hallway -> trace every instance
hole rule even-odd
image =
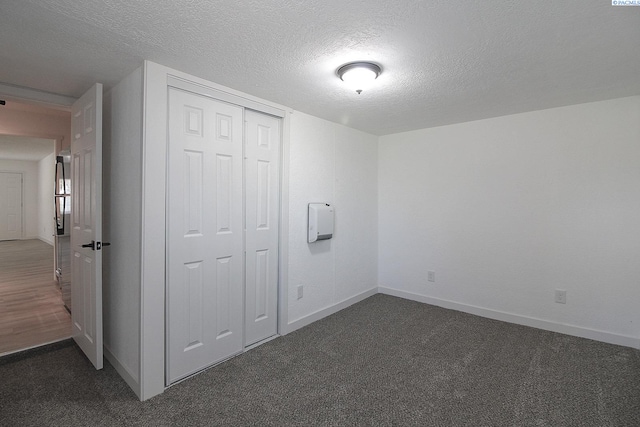
[[[0,355],[70,337],[71,329],[71,317],[64,307],[61,298],[60,291],[54,278],[53,262],[54,258],[53,247],[39,240],[0,241]]]

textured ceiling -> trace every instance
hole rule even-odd
[[[236,2],[213,0],[41,0],[0,0],[0,82],[77,97],[95,81],[111,86],[148,59],[295,109],[378,135],[571,104],[640,94],[640,7],[614,7],[606,0],[555,1],[471,0],[462,1],[442,0],[247,0]],[[383,71],[375,86],[359,95],[345,88],[335,75],[336,67],[354,60],[372,60],[382,65]]]

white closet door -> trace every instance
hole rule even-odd
[[[167,382],[171,383],[242,351],[243,345],[243,249],[242,193],[243,112],[242,108],[176,89],[169,88],[169,118],[167,236],[167,284],[168,289],[167,332],[168,336],[167,355]]]
[[[0,240],[10,240],[22,238],[22,219],[23,215],[22,210],[22,173],[0,172]]]
[[[245,311],[245,344],[250,345],[277,334],[278,236],[279,214],[279,155],[281,135],[281,119],[268,115],[248,110],[245,113],[245,146],[246,236],[246,282]]]

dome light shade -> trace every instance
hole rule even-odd
[[[341,66],[336,72],[339,77],[359,94],[365,89],[367,89],[371,84],[381,73],[381,68],[376,64],[368,62],[353,62]]]

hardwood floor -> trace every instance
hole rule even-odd
[[[22,240],[20,241],[0,241],[0,355],[70,337],[71,333],[71,316],[63,306],[60,291],[54,278],[53,247],[39,240]]]

